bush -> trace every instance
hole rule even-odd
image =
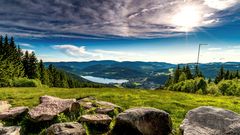
[[[221,94],[216,84],[212,82],[208,84],[207,90],[207,94],[215,95],[218,96],[216,95],[221,95]]]
[[[13,82],[12,81],[11,79],[2,79],[1,77],[0,82],[0,87],[11,87]]]
[[[42,85],[40,81],[35,79],[20,78],[17,78],[13,80],[13,86],[16,87],[42,87]]]
[[[197,81],[197,90],[201,89],[201,90],[203,94],[207,94],[207,85],[206,81],[202,78],[199,78],[195,81]]]

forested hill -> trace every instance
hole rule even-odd
[[[46,68],[42,60],[38,61],[38,60],[34,52],[22,51],[20,47],[15,44],[13,36],[9,39],[6,35],[4,38],[0,35],[0,87],[9,87],[13,86],[16,87],[43,87],[41,86],[54,87],[72,88],[83,87],[102,87],[106,85],[104,85],[91,82],[80,77],[66,72],[63,70],[58,69],[51,64]]]

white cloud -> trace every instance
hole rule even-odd
[[[19,43],[20,46],[23,47],[33,48],[35,46],[30,45],[32,44],[24,43]]]
[[[223,10],[227,8],[231,7],[239,2],[239,0],[204,0],[205,2],[203,3],[210,7],[218,10]]]
[[[217,51],[222,50],[222,48],[208,48],[208,51]]]
[[[238,46],[233,46],[233,48],[238,49],[240,49],[240,45]]]
[[[221,23],[218,21],[212,21],[220,18],[222,23],[226,23],[230,21],[227,16],[232,15],[240,10],[236,7],[240,0],[157,0],[114,0],[110,1],[98,0],[69,0],[63,3],[61,0],[43,1],[38,2],[30,0],[19,1],[17,5],[13,3],[9,4],[6,0],[0,4],[0,16],[2,21],[0,23],[0,31],[7,34],[12,35],[26,37],[54,37],[77,38],[111,38],[119,36],[123,38],[134,37],[140,38],[173,37],[185,34],[186,29],[180,27],[187,25],[191,27],[186,30],[190,31],[195,31],[199,27],[211,27]],[[225,10],[235,5],[236,10],[221,11]],[[13,10],[17,12],[9,15]]]
[[[90,52],[88,52],[85,48],[85,46],[80,46],[80,47],[72,45],[66,44],[68,45],[54,45],[53,48],[56,49],[60,50],[61,51],[67,55],[73,57],[97,57],[98,55],[94,53]]]
[[[75,45],[56,45],[52,46],[54,49],[59,50],[63,53],[71,57],[65,60],[69,61],[73,60],[74,61],[80,61],[99,60],[115,60],[120,61],[131,60],[135,61],[145,59],[146,61],[146,55],[140,54],[133,52],[124,52],[120,51],[104,50],[100,49],[90,50],[92,51],[87,50],[85,46],[81,46],[79,47]],[[52,60],[55,58],[47,58],[46,56],[47,61]],[[64,61],[64,59],[61,59],[61,61]],[[57,59],[56,57],[55,59]],[[57,61],[59,61],[58,59]]]

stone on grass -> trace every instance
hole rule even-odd
[[[100,124],[109,125],[111,123],[112,119],[112,118],[107,115],[101,114],[90,114],[88,115],[83,115],[81,116],[79,121],[88,123],[93,124]]]
[[[82,107],[86,110],[97,113],[103,114],[107,114],[111,116],[115,114],[115,111],[120,112],[122,112],[122,108],[119,106],[109,102],[96,100],[95,98],[91,97],[85,97],[87,98],[83,98],[79,100],[78,101]]]
[[[87,125],[87,126],[89,130],[90,134],[101,134],[105,133],[109,131],[109,126],[112,120],[112,118],[107,115],[103,114],[92,114],[88,115],[82,115],[79,120],[81,122]]]
[[[117,116],[116,119],[115,127],[113,128],[112,133],[114,135],[147,135],[166,135],[171,134],[172,126],[171,118],[167,112],[153,108],[133,108],[125,111]]]
[[[80,123],[74,122],[67,122],[65,123],[58,123],[51,126],[47,129],[47,135],[86,135],[86,131]]]
[[[0,120],[3,120],[14,119],[27,113],[28,111],[28,107],[16,107],[12,108],[6,111],[0,113]]]
[[[20,135],[20,130],[21,128],[17,126],[11,126],[9,127],[0,127],[0,135]]]
[[[223,108],[219,108],[208,106],[202,106],[189,111],[186,116],[181,125],[180,126],[181,133],[184,135],[239,135],[240,133],[240,115],[237,114],[231,111],[222,109]]]
[[[7,101],[0,101],[0,113],[8,110],[11,106]]]
[[[44,96],[40,97],[40,103],[42,103],[33,108],[29,111],[29,115],[32,120],[35,121],[39,122],[40,121],[46,121],[51,120],[56,116],[61,113],[66,112],[68,112],[71,105],[73,103],[77,100],[73,99],[63,99],[55,97],[49,96]]]

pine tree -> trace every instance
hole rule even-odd
[[[49,86],[52,87],[56,86],[55,85],[55,76],[54,78],[56,70],[55,68],[51,63],[48,67],[49,83]]]
[[[199,68],[199,66],[197,64],[195,67],[195,71],[194,78],[200,77],[200,73],[201,75]]]
[[[224,79],[227,80],[229,79],[230,75],[230,73],[228,69],[224,75]]]
[[[30,66],[29,59],[29,52],[27,51],[25,51],[25,53],[23,57],[22,61],[24,68],[25,73],[25,77],[28,77],[29,75],[29,64]]]
[[[1,34],[0,39],[0,55],[3,55],[3,48],[4,50],[3,42],[3,38]]]
[[[173,76],[169,75],[167,81],[165,83],[166,88],[167,87],[172,84],[172,80],[173,82],[172,77]]]
[[[220,70],[217,76],[216,77],[214,82],[217,84],[218,83],[222,80],[224,79],[224,68],[225,67],[221,66]]]
[[[3,50],[3,59],[7,59],[8,58],[10,53],[12,53],[10,51],[8,39],[8,38],[7,34],[4,39],[3,48],[2,52]]]
[[[39,65],[39,69],[38,67],[39,73],[39,78],[42,84],[49,85],[49,79],[48,74],[45,68],[42,60],[40,60]]]
[[[208,83],[211,83],[212,81],[212,79],[210,77],[208,80]]]
[[[185,73],[183,72],[182,72],[179,78],[179,82],[187,80],[187,77]]]
[[[36,57],[34,52],[33,51],[29,57],[29,67],[28,71],[29,69],[28,74],[29,72],[28,77],[30,79],[38,79],[39,78],[38,65],[38,61]]]
[[[179,81],[180,73],[181,71],[179,70],[181,70],[179,65],[178,64],[174,74],[174,83],[177,83]]]
[[[186,65],[185,70],[185,72],[187,79],[193,79],[193,78],[189,65]]]
[[[235,78],[238,78],[239,80],[240,77],[238,69],[236,72]]]

